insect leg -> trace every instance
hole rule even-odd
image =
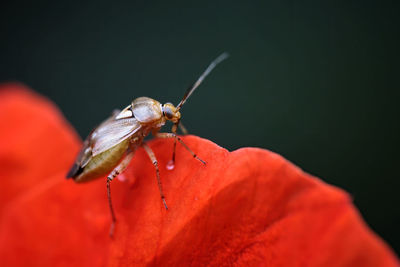
[[[114,211],[112,204],[110,186],[110,182],[117,176],[123,172],[128,165],[132,158],[134,154],[133,152],[128,152],[128,153],[125,157],[114,169],[108,176],[107,179],[107,192],[109,205],[110,211],[111,212],[112,222],[109,233],[112,238],[114,230],[115,227],[116,219]]]
[[[178,123],[174,124],[171,130],[175,137],[174,138],[173,152],[172,157],[172,166],[176,165],[175,164],[175,160],[176,148],[176,143],[177,139],[176,137],[177,127],[179,123],[179,120]]]
[[[201,162],[201,163],[205,164],[207,163],[200,158],[185,144],[181,138],[174,133],[158,133],[157,132],[156,137],[161,138],[174,138],[184,146],[187,151],[189,151],[192,156]]]
[[[188,133],[187,129],[186,128],[182,123],[183,122],[179,122],[179,127],[183,134],[183,135],[187,135]]]
[[[176,147],[176,143],[177,139],[176,137],[177,129],[178,125],[184,135],[188,134],[188,132],[187,130],[179,120],[177,123],[173,125],[172,129],[172,133],[175,134],[173,150],[172,158],[171,162],[173,167],[175,164]]]
[[[153,164],[156,170],[156,174],[157,180],[158,185],[161,198],[166,209],[167,210],[168,210],[167,203],[166,205],[165,197],[163,191],[159,173],[158,162],[153,151],[152,150],[147,144],[143,142],[142,145],[144,148],[149,157]]]
[[[173,150],[172,158],[171,162],[173,167],[175,165],[175,161],[176,147],[176,143],[177,139],[176,137],[177,129],[178,125],[184,135],[188,134],[188,132],[187,130],[179,120],[177,123],[173,125],[172,129],[172,133],[175,134]]]

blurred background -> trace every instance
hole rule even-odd
[[[191,133],[211,140],[230,150],[248,146],[262,147],[279,153],[306,171],[348,191],[368,224],[399,253],[400,249],[400,226],[399,123],[399,1],[229,1],[133,1],[129,3],[102,1],[16,1],[0,4],[0,81],[20,81],[54,101],[83,138],[93,127],[108,116],[113,109],[126,107],[135,97],[148,96],[163,102],[178,103],[187,87],[194,81],[214,58],[225,50],[232,56],[216,68],[192,96],[182,109],[184,124]]]

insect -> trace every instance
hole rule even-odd
[[[91,132],[84,142],[75,162],[68,173],[66,178],[71,178],[78,183],[87,182],[97,178],[101,178],[108,174],[107,179],[107,193],[110,212],[112,221],[110,229],[110,236],[113,235],[116,219],[112,204],[111,195],[110,184],[112,180],[124,171],[133,157],[135,152],[139,147],[143,147],[155,167],[156,173],[156,177],[161,199],[166,209],[168,210],[160,179],[158,163],[154,153],[148,145],[144,142],[144,138],[151,133],[154,136],[160,138],[174,138],[174,144],[171,163],[169,166],[174,166],[175,162],[176,141],[180,142],[192,156],[204,164],[206,163],[196,155],[176,134],[179,125],[185,134],[186,131],[180,122],[181,116],[180,111],[183,105],[208,74],[214,69],[217,64],[224,60],[230,55],[223,53],[213,61],[192,86],[188,88],[179,104],[176,107],[170,103],[163,104],[153,99],[146,97],[140,97],[133,100],[131,104],[121,111],[116,111],[108,119],[103,122]],[[167,121],[171,121],[173,125],[170,133],[160,133],[159,130]]]

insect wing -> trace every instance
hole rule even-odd
[[[131,136],[138,131],[141,127],[140,123],[136,119],[132,117],[133,118],[127,118],[117,119],[113,118],[108,120],[104,122],[97,128],[93,132],[90,136],[91,140],[90,141],[92,149],[91,150],[93,157],[107,150],[125,140]]]
[[[89,138],[87,138],[84,142],[82,147],[78,155],[76,160],[69,171],[66,176],[68,178],[72,178],[76,177],[81,173],[82,173],[84,167],[85,167],[92,157],[90,144],[89,143]]]
[[[140,124],[132,117],[120,119],[116,119],[120,114],[120,110],[115,110],[112,115],[93,130],[85,140],[75,162],[69,171],[66,177],[75,177],[79,175],[94,156],[118,144],[122,141],[129,137],[136,132],[140,128]]]

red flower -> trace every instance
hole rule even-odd
[[[245,148],[230,152],[209,141],[193,136],[184,137],[184,141],[201,157],[207,161],[206,167],[194,159],[181,146],[177,145],[177,162],[174,171],[166,170],[165,166],[171,156],[172,140],[154,140],[149,143],[160,161],[161,175],[169,210],[165,210],[159,196],[154,169],[143,149],[139,149],[124,175],[128,179],[124,182],[114,180],[111,186],[114,206],[118,220],[113,240],[109,238],[110,215],[108,210],[105,179],[99,179],[87,184],[77,184],[64,178],[79,149],[80,142],[73,130],[50,102],[16,84],[5,84],[0,93],[0,201],[0,257],[2,266],[117,266],[121,265],[186,266],[259,266],[400,266],[397,258],[388,246],[367,227],[354,207],[348,194],[311,176],[278,155],[263,149]]]

